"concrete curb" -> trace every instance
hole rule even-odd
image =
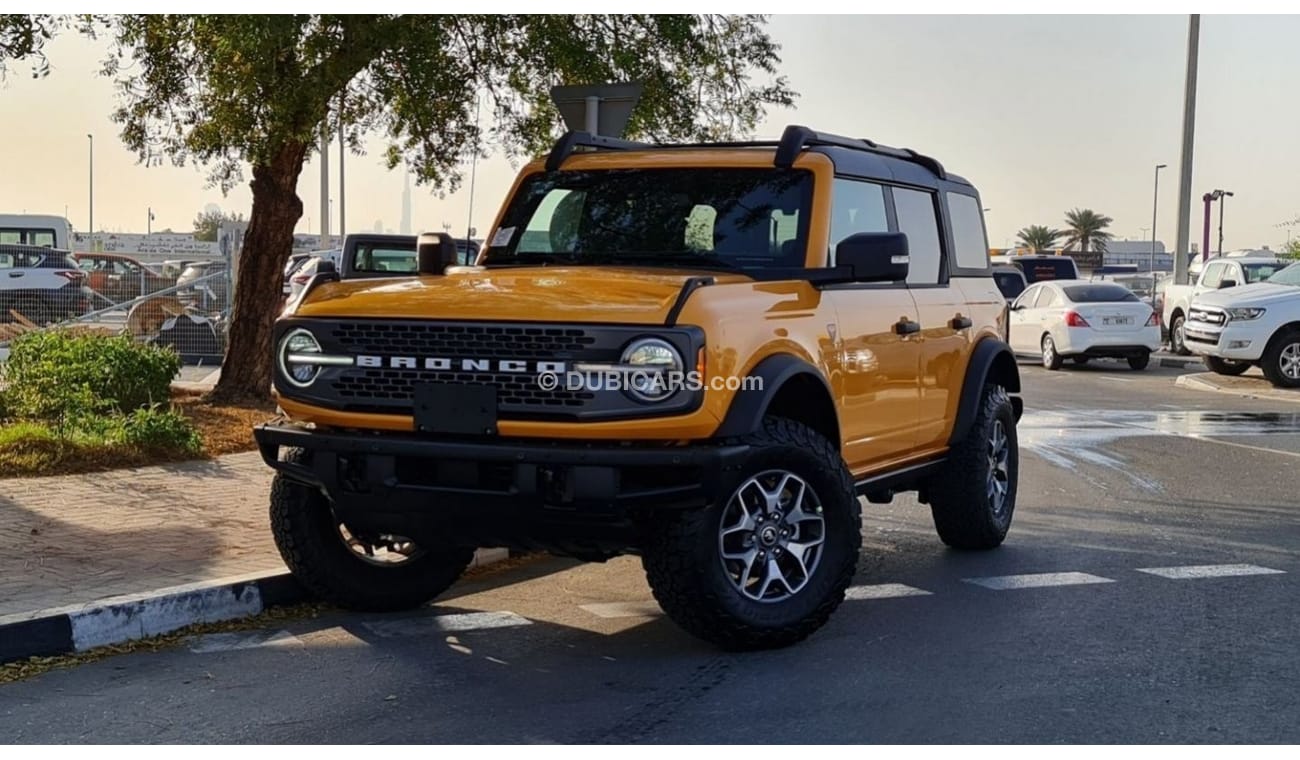
[[[198,623],[212,623],[257,615],[270,608],[310,601],[311,595],[288,573],[270,574],[263,573],[232,577],[134,594],[107,598],[86,604],[0,616],[0,664],[37,656],[65,655],[171,632]],[[506,549],[480,549],[470,567],[489,565],[508,558]]]
[[[1204,365],[1203,360],[1197,356],[1189,356],[1185,357],[1173,355],[1158,357],[1158,366],[1169,368],[1184,368],[1197,365]]]
[[[1240,387],[1241,378],[1229,378],[1234,384],[1226,385],[1219,376],[1212,373],[1199,373],[1179,376],[1175,380],[1176,386],[1191,390],[1214,392],[1241,397],[1284,401],[1292,403],[1300,403],[1300,392],[1278,389],[1268,385],[1266,380],[1257,380],[1261,384],[1269,387]]]

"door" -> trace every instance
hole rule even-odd
[[[905,284],[850,284],[826,287],[823,295],[835,309],[836,323],[828,362],[831,366],[832,389],[839,404],[844,458],[851,470],[858,474],[912,453],[918,446],[920,325],[916,305]],[[854,233],[889,231],[884,187],[875,183],[839,178],[834,181],[830,240],[833,266],[835,244]]]
[[[917,335],[919,399],[918,447],[926,450],[946,446],[969,359],[972,340],[973,320],[960,287],[948,282],[948,262],[941,238],[936,194],[925,190],[891,187],[897,229],[908,236],[910,263],[907,284],[916,306],[921,330]],[[968,243],[982,252],[987,251],[981,230],[974,230]]]
[[[1037,318],[1033,308],[1034,303],[1044,286],[1034,285],[1027,289],[1013,302],[1010,312],[1010,340],[1013,350],[1020,352],[1035,352],[1039,350],[1038,341],[1041,334],[1040,327],[1041,320]]]

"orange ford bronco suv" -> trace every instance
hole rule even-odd
[[[859,496],[880,503],[901,491],[917,491],[945,544],[964,549],[996,548],[1008,533],[1017,494],[1018,371],[1006,341],[1006,301],[992,280],[979,196],[971,185],[922,154],[791,126],[778,142],[655,146],[569,132],[546,158],[523,168],[475,265],[455,266],[455,247],[445,235],[422,235],[416,276],[356,279],[320,272],[277,322],[275,390],[286,420],[256,429],[262,456],[278,471],[271,493],[272,528],[284,560],[306,588],[343,607],[390,611],[425,604],[458,579],[476,547],[503,546],[599,561],[625,553],[640,554],[652,593],[669,616],[689,632],[731,650],[782,646],[805,638],[828,620],[852,580],[861,545]]]

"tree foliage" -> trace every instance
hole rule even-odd
[[[1035,253],[1040,253],[1054,248],[1061,237],[1065,236],[1066,232],[1041,225],[1030,225],[1018,231],[1017,239],[1021,244],[1030,249]]]
[[[5,75],[7,62],[29,60],[33,61],[32,74],[33,78],[40,78],[49,72],[49,64],[44,55],[44,46],[56,33],[63,24],[59,17],[46,14],[0,14],[0,79]]]
[[[751,131],[769,105],[790,105],[795,95],[777,71],[779,47],[766,35],[762,16],[648,15],[368,15],[127,15],[110,19],[112,48],[103,72],[115,80],[121,101],[113,115],[126,145],[145,163],[196,161],[210,167],[212,182],[228,190],[251,168],[254,202],[241,260],[228,354],[217,395],[225,397],[264,396],[270,380],[270,325],[277,307],[278,273],[290,250],[293,228],[303,211],[294,187],[304,162],[318,144],[321,129],[334,133],[341,121],[344,139],[358,152],[364,135],[382,135],[389,167],[406,164],[421,183],[441,192],[458,188],[466,154],[498,148],[511,155],[541,149],[562,125],[548,95],[552,85],[639,80],[645,91],[628,127],[629,136],[694,140],[737,136]],[[489,117],[481,129],[475,117],[480,99]]]
[[[225,222],[243,222],[244,218],[242,213],[235,213],[229,214],[217,209],[201,211],[197,214],[193,224],[194,229],[193,233],[196,240],[201,241],[216,242],[221,224]]]
[[[1098,213],[1090,209],[1076,209],[1066,212],[1065,221],[1067,229],[1065,245],[1067,249],[1074,248],[1083,253],[1093,250],[1104,253],[1107,249],[1107,244],[1113,235],[1105,230],[1113,223],[1113,218]]]

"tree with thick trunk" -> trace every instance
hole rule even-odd
[[[225,402],[266,399],[271,386],[272,326],[280,301],[281,274],[303,206],[294,189],[306,159],[316,150],[321,131],[343,130],[342,137],[356,153],[365,135],[378,134],[387,140],[386,163],[392,168],[405,163],[422,184],[439,191],[457,189],[466,154],[497,147],[510,154],[539,150],[559,133],[561,122],[548,92],[556,84],[638,81],[645,91],[628,125],[629,135],[663,139],[716,139],[751,132],[769,105],[790,105],[795,95],[776,71],[779,48],[766,34],[762,16],[652,15],[533,16],[529,15],[127,15],[78,19],[77,24],[102,26],[113,46],[102,71],[118,83],[120,103],[113,115],[125,143],[146,163],[198,161],[210,167],[212,182],[227,191],[251,172],[253,204],[239,260],[225,362],[213,399]],[[492,128],[480,130],[475,105],[483,98],[490,107]],[[31,25],[15,26],[20,37]],[[55,18],[40,28],[57,27]]]

